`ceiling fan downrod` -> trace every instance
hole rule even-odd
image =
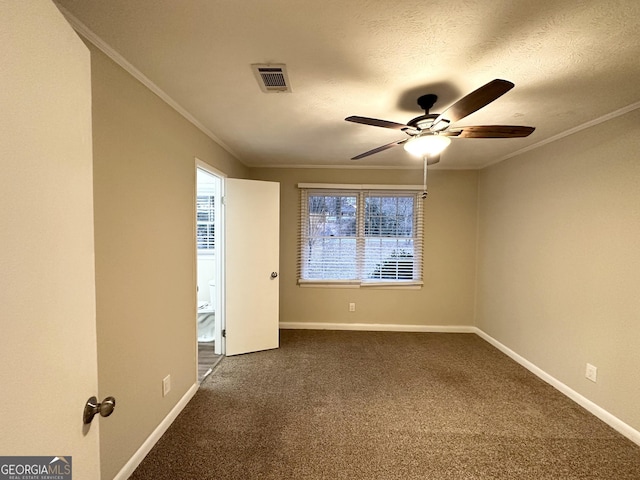
[[[423,158],[424,165],[423,174],[423,189],[422,198],[423,200],[427,198],[428,193],[427,188],[427,174],[428,158],[428,154],[425,154]]]

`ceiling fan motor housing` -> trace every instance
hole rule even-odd
[[[430,109],[434,106],[438,98],[436,94],[427,94],[419,97],[417,100],[418,105],[424,110],[426,114],[429,114]]]

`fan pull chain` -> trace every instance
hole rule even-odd
[[[427,171],[428,155],[424,155],[423,159],[424,163],[423,180],[423,188],[422,199],[426,199],[427,195],[428,195],[427,186]]]

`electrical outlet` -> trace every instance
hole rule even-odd
[[[172,376],[168,375],[162,380],[163,397],[167,395],[170,391],[171,389],[171,377]]]
[[[598,381],[597,380],[597,367],[588,363],[586,365],[586,369],[585,374],[586,378],[594,382]]]
[[[354,303],[349,303],[349,311],[351,312],[355,312],[356,310],[356,304]]]

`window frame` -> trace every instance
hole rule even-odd
[[[301,184],[297,185],[300,190],[300,213],[298,229],[298,241],[297,284],[302,287],[377,288],[401,288],[418,289],[422,287],[423,283],[424,216],[422,194],[423,187],[414,185],[308,184]],[[337,279],[303,278],[305,267],[304,263],[309,259],[306,249],[309,239],[308,225],[309,215],[309,197],[318,194],[332,196],[355,196],[357,208],[356,215],[356,233],[354,237],[356,245],[355,267],[357,278]],[[412,236],[384,236],[391,240],[411,239],[412,245],[412,279],[366,278],[364,260],[366,250],[365,241],[377,237],[367,236],[365,230],[365,198],[377,196],[386,197],[408,197],[413,199]],[[397,269],[396,275],[400,274]]]

